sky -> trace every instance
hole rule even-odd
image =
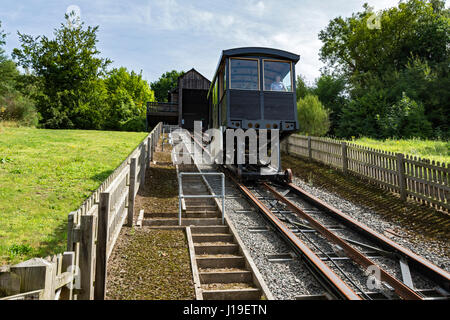
[[[1,0],[0,15],[3,30],[8,34],[5,51],[10,54],[12,49],[20,46],[17,31],[34,36],[43,35],[51,38],[54,29],[66,22],[64,16],[69,8],[78,8],[81,19],[86,25],[99,26],[98,39],[98,46],[102,56],[113,60],[112,68],[123,66],[130,70],[143,73],[144,78],[151,82],[157,80],[163,73],[174,69],[187,71],[194,68],[208,78],[212,79],[222,50],[231,48],[253,46],[270,47],[289,51],[300,55],[301,59],[296,67],[296,73],[303,75],[310,84],[320,75],[320,70],[323,65],[319,59],[319,52],[322,44],[318,37],[319,32],[325,28],[330,20],[338,16],[348,17],[354,12],[361,11],[363,3],[367,2],[376,11],[397,5],[399,0],[227,0],[223,1],[207,0],[78,0]]]

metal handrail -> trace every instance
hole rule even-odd
[[[226,223],[224,222],[225,209],[225,177],[224,173],[212,172],[180,172],[179,175],[179,224],[181,227],[182,213],[182,203],[183,199],[206,198],[222,198],[222,224]],[[203,180],[205,176],[220,176],[222,184],[222,190],[221,195],[183,195],[182,180],[183,176],[203,176]]]

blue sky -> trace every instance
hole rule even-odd
[[[188,70],[193,67],[211,80],[222,49],[246,46],[264,46],[287,50],[302,55],[295,71],[305,76],[311,82],[320,75],[321,62],[318,55],[321,45],[318,35],[319,31],[325,28],[331,19],[340,15],[347,16],[361,9],[365,1],[377,10],[397,5],[398,0],[299,0],[295,1],[275,0],[230,0],[224,1],[188,0],[89,0],[70,1],[60,0],[1,0],[0,19],[3,28],[8,34],[6,50],[9,55],[12,49],[19,46],[17,31],[35,36],[43,34],[51,37],[54,28],[65,22],[64,15],[70,5],[75,5],[80,8],[82,20],[88,25],[100,25],[98,46],[103,56],[112,59],[114,67],[125,66],[130,70],[143,71],[144,78],[150,81],[156,80],[163,72],[174,69],[179,70]]]

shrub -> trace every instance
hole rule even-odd
[[[432,128],[431,124],[426,118],[423,105],[411,99],[404,93],[403,94],[402,99],[397,103],[390,107],[384,116],[379,118],[380,127],[384,136],[398,138],[426,138],[430,136],[432,132]]]
[[[0,97],[0,121],[12,121],[16,122],[21,125],[26,126],[36,126],[39,120],[39,116],[34,105],[34,101],[29,98],[24,96],[17,92],[9,92]]]
[[[328,131],[330,127],[329,114],[328,109],[327,111],[319,100],[317,96],[312,95],[308,94],[304,98],[299,100],[297,104],[298,114],[298,118],[301,132],[308,135],[321,136],[325,135]]]
[[[146,130],[146,121],[145,117],[140,116],[136,116],[121,124],[121,131],[138,132],[142,132]]]

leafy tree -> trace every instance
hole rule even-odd
[[[381,72],[391,69],[398,70],[405,67],[411,55],[425,57],[429,60],[438,63],[446,60],[448,56],[447,48],[448,40],[448,21],[441,15],[435,13],[432,5],[429,1],[409,0],[408,2],[400,3],[398,7],[391,8],[383,11],[381,17],[381,29],[373,30],[367,27],[368,20],[373,14],[367,4],[364,5],[364,11],[354,14],[349,18],[338,17],[331,21],[326,29],[319,33],[319,37],[324,44],[320,52],[321,60],[331,67],[350,77],[360,77],[358,81],[364,81],[365,72],[374,71]]]
[[[384,136],[395,138],[427,138],[432,130],[430,122],[426,119],[423,106],[412,100],[404,93],[402,99],[396,104],[390,107],[384,117],[379,119],[381,128],[384,132]]]
[[[151,88],[155,93],[156,101],[161,102],[168,102],[168,95],[169,91],[170,91],[178,86],[178,78],[186,73],[183,71],[179,72],[173,69],[172,71],[164,73],[159,79],[151,84]]]
[[[6,60],[6,57],[4,49],[1,47],[4,46],[6,43],[6,34],[2,28],[2,23],[0,20],[0,63]]]
[[[130,74],[125,67],[117,69],[113,69],[105,80],[105,83],[108,94],[108,104],[106,128],[115,130],[138,131],[145,131],[146,102],[155,100],[154,93],[150,88],[149,84],[142,77],[142,73],[138,74],[133,71]]]
[[[34,105],[34,101],[30,98],[28,93],[31,88],[25,86],[25,76],[20,75],[15,63],[8,58],[2,46],[4,46],[6,42],[6,35],[1,28],[2,24],[0,20],[0,121],[4,120],[17,122],[22,125],[31,126],[36,126],[38,119],[38,113],[37,113]]]
[[[324,73],[317,79],[315,83],[315,87],[311,89],[311,93],[317,96],[326,109],[330,111],[330,134],[336,134],[336,130],[339,124],[340,119],[342,111],[347,104],[348,100],[346,96],[346,84],[345,79],[341,77],[337,77],[330,74]]]
[[[330,126],[329,119],[329,112],[327,111],[319,100],[318,97],[310,94],[306,94],[305,98],[299,100],[297,104],[298,114],[298,118],[300,125],[300,129],[303,134],[311,135],[316,136],[320,136],[325,135],[328,131]]]
[[[307,94],[309,94],[311,90],[306,83],[304,78],[302,75],[298,75],[297,77],[296,84],[296,96],[297,100],[305,98]]]
[[[324,42],[320,54],[321,60],[326,64],[326,68],[345,80],[351,103],[343,108],[338,133],[343,136],[358,134],[380,136],[379,119],[384,119],[392,106],[402,99],[403,91],[409,97],[424,107],[426,117],[432,124],[435,130],[441,132],[449,132],[448,114],[450,109],[450,99],[448,90],[449,80],[448,66],[450,62],[449,46],[450,42],[450,12],[443,1],[435,0],[430,1],[411,0],[401,3],[396,7],[384,10],[380,15],[381,29],[369,29],[367,23],[373,14],[366,3],[361,11],[348,18],[339,17],[332,20],[324,31],[320,31],[319,38]],[[353,117],[357,125],[349,123]]]
[[[1,28],[2,24],[0,20],[0,95],[3,95],[10,91],[14,88],[15,83],[15,79],[18,77],[19,73],[14,62],[8,59],[3,48],[2,48],[6,43],[6,34]]]
[[[98,27],[85,27],[83,22],[78,27],[68,24],[61,24],[60,28],[54,30],[54,39],[50,39],[45,36],[34,37],[19,33],[21,49],[14,49],[13,56],[21,66],[32,70],[34,74],[41,79],[40,88],[41,93],[36,96],[37,108],[42,117],[41,123],[43,127],[54,128],[72,128],[95,129],[101,128],[105,107],[105,98],[102,82],[99,78],[105,75],[107,66],[112,62],[108,59],[99,58],[100,51],[96,48]],[[66,15],[66,20],[73,18],[73,12],[70,16]]]

